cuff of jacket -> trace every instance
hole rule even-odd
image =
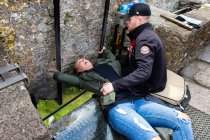
[[[102,106],[107,105],[109,105],[115,102],[115,95],[116,97],[115,92],[112,92],[104,96],[102,96],[100,97],[100,101]]]
[[[112,82],[112,85],[115,92],[121,90],[118,88],[118,84],[116,80],[115,82]]]
[[[53,76],[53,79],[57,81],[60,81],[60,74],[61,72],[60,71],[56,71]]]

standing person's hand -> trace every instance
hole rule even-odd
[[[112,85],[112,83],[108,82],[109,83],[105,83],[101,89],[100,91],[101,91],[103,95],[105,95],[109,94],[109,93],[114,91],[114,89]]]

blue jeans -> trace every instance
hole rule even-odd
[[[185,118],[181,116],[181,112],[171,108],[152,102],[145,99],[136,99],[138,100],[134,100],[127,102],[122,103],[115,106],[108,111],[108,120],[110,124],[114,130],[132,140],[150,140],[154,137],[160,135],[152,128],[155,127],[162,127],[169,128],[173,130],[173,140],[193,140],[193,134],[191,125],[191,121],[189,118]]]

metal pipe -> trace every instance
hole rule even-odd
[[[61,51],[60,47],[61,49],[60,38],[60,0],[53,0],[54,4],[54,21],[55,31],[55,35],[56,51],[56,64],[57,70],[61,71]],[[58,82],[57,83],[57,95],[58,93],[56,100],[56,101],[60,106],[62,103],[62,84]]]
[[[86,90],[82,92],[67,102],[61,106],[57,109],[55,110],[51,113],[42,119],[44,121],[49,118],[49,117],[53,115],[69,104],[78,98],[86,92]]]
[[[122,51],[124,47],[124,42],[126,33],[127,27],[124,27],[123,30],[121,38],[120,47],[119,51],[119,55],[123,54],[122,53]]]
[[[100,44],[100,51],[104,45],[104,42],[106,34],[107,23],[108,15],[109,10],[110,0],[106,0],[105,3],[104,13],[103,22],[102,30]]]
[[[116,54],[117,40],[117,36],[118,32],[119,24],[117,24],[115,25],[114,34],[114,38],[112,46],[112,50],[111,50],[114,55]]]

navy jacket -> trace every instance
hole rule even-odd
[[[164,53],[164,49],[162,43],[160,39],[154,31],[153,32],[152,25],[149,23],[144,23],[146,24],[141,25],[129,33],[128,36],[129,36],[131,41],[135,40],[135,45],[132,49],[130,58],[127,59],[129,59],[129,63],[130,73],[126,76],[120,79],[113,82],[112,82],[114,90],[118,91],[129,88],[129,89],[138,93],[141,95],[145,96],[149,94],[150,93],[158,92],[162,91],[165,87],[167,78],[166,71],[166,62]]]

